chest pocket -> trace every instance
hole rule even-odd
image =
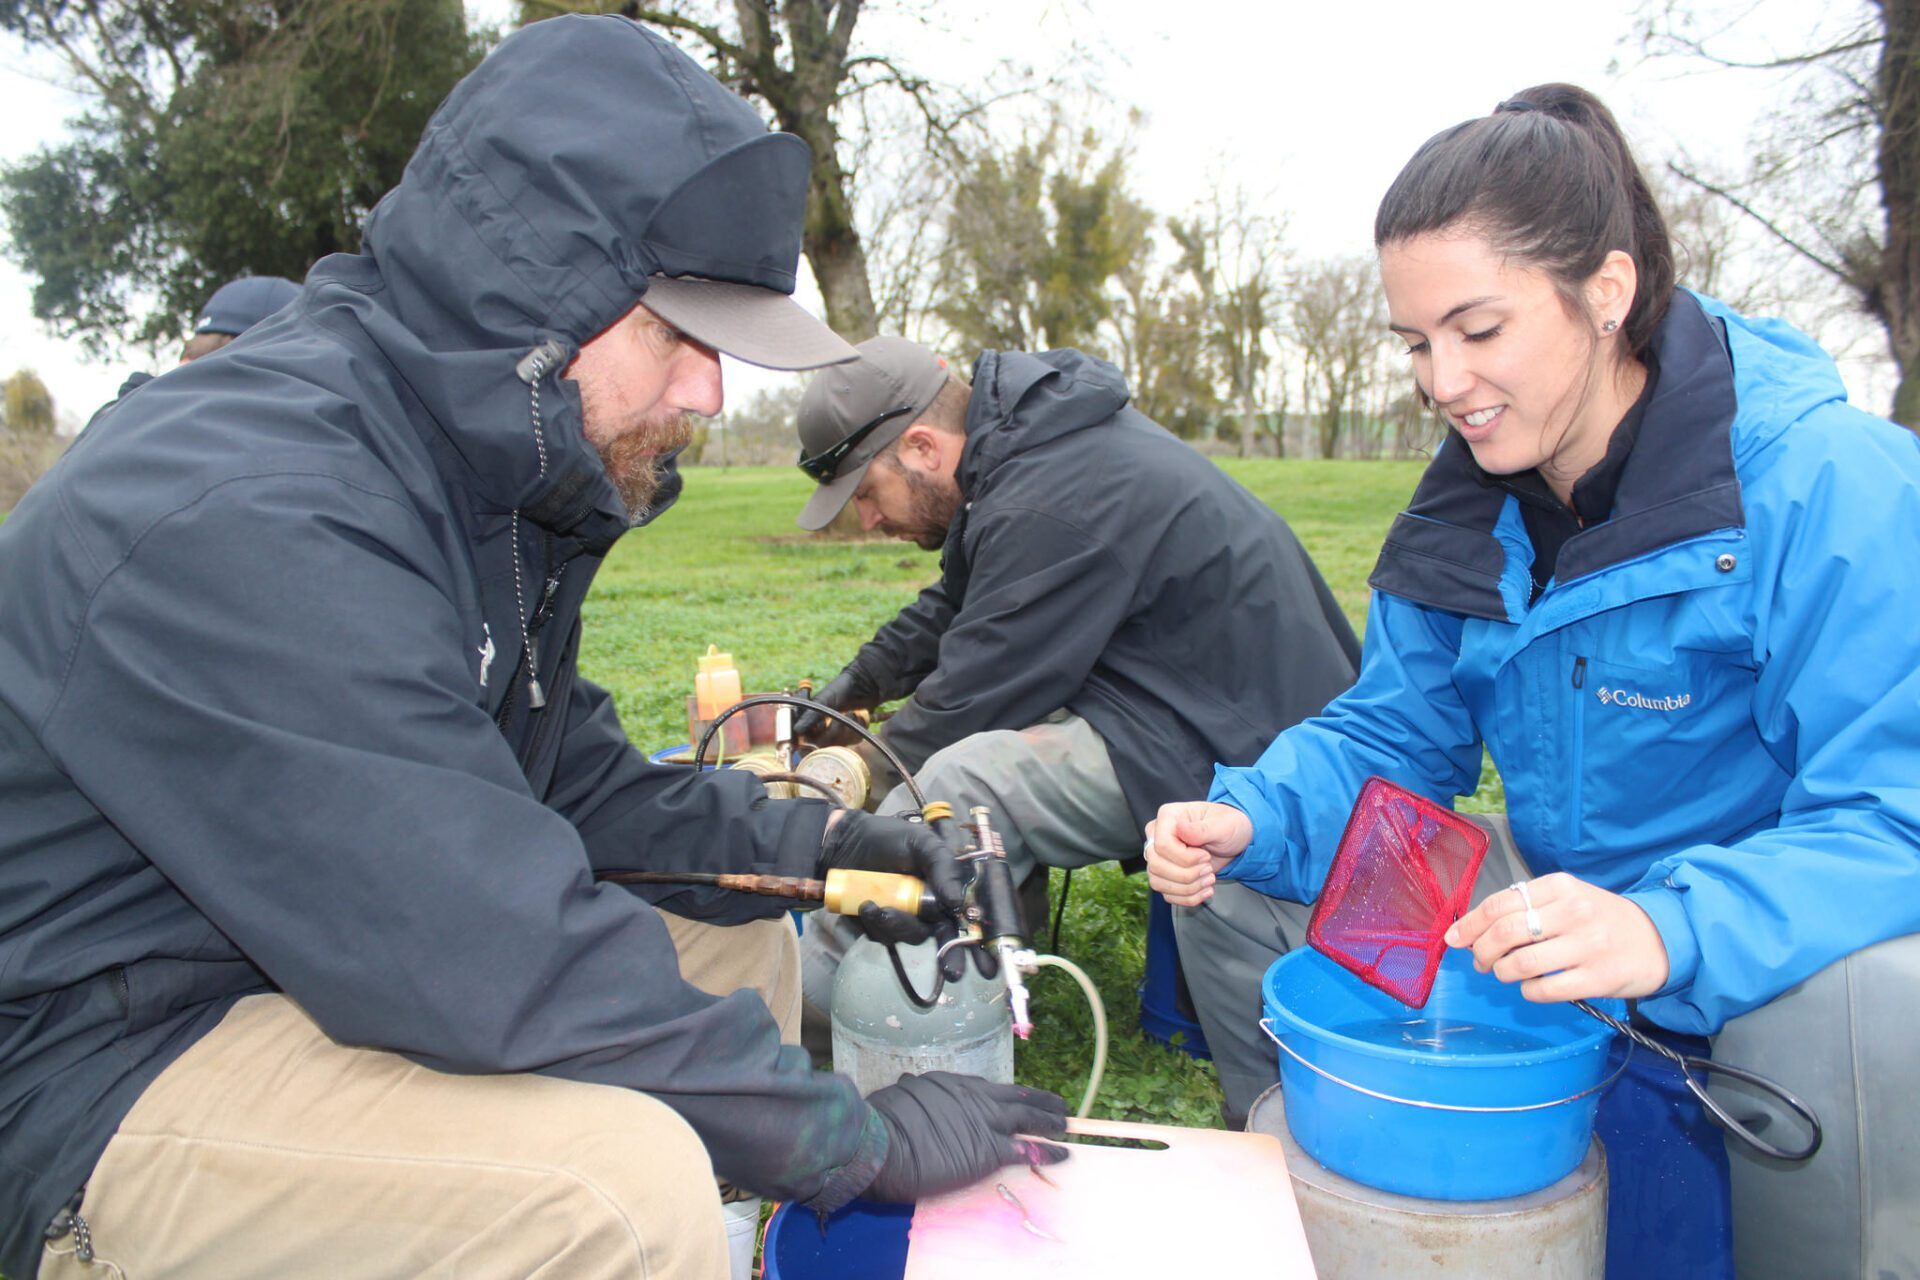
[[[1753,706],[1757,673],[1739,655],[1677,648],[1658,666],[1623,663],[1600,654],[1573,653],[1565,690],[1570,702],[1568,845],[1583,854],[1602,856],[1648,847],[1718,840],[1750,824],[1756,802],[1773,784],[1778,772],[1755,728]]]

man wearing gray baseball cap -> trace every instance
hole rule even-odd
[[[799,466],[818,485],[796,521],[803,529],[818,530],[832,522],[857,491],[871,463],[922,418],[951,379],[945,360],[902,338],[881,336],[859,345],[860,360],[845,366],[841,377],[814,377],[806,388],[797,418],[802,454]]]
[[[851,503],[866,527],[942,552],[941,576],[874,636],[817,696],[835,709],[868,709],[906,698],[880,731],[928,793],[993,808],[1016,874],[1137,856],[1143,827],[1164,800],[1203,792],[1216,762],[1252,762],[1278,731],[1315,713],[1351,683],[1360,646],[1317,570],[1283,519],[1199,454],[1128,405],[1128,387],[1113,365],[1074,350],[981,353],[968,386],[935,353],[895,336],[860,343],[858,359],[814,373],[797,408],[801,468],[817,485],[798,522],[819,529]],[[809,924],[802,960],[809,1015],[828,1007],[833,969],[847,934]],[[796,721],[796,733],[819,744],[842,733],[813,712]],[[904,787],[880,801],[882,815],[911,810]]]

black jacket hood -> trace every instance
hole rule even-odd
[[[1037,353],[984,351],[975,362],[966,425],[967,440],[957,472],[958,485],[968,498],[977,497],[995,470],[1010,458],[1078,431],[1106,424],[1129,402],[1129,392],[1121,372],[1112,364],[1070,348]]]
[[[563,16],[534,24],[507,38],[436,111],[403,178],[368,219],[362,254],[325,258],[309,277],[309,307],[342,307],[376,344],[437,429],[429,442],[449,480],[495,510],[520,509],[538,524],[606,545],[627,525],[627,512],[582,432],[578,393],[561,374],[581,346],[631,309],[655,274],[699,276],[793,292],[811,153],[798,137],[776,133],[668,41],[624,17]],[[545,440],[535,445],[532,412],[535,392]]]

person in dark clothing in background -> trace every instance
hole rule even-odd
[[[1135,410],[1116,368],[1076,351],[982,353],[970,388],[927,349],[883,335],[859,345],[860,359],[815,373],[797,410],[802,469],[819,485],[798,519],[802,528],[822,528],[851,501],[865,526],[942,553],[942,576],[873,637],[818,696],[835,709],[870,709],[906,696],[882,732],[927,793],[993,808],[1017,877],[1139,854],[1144,825],[1164,802],[1210,780],[1215,762],[1251,763],[1274,732],[1316,713],[1352,682],[1360,645],[1319,573],[1284,520],[1204,457]],[[850,933],[814,917],[802,949],[809,1020],[830,1007],[832,974]],[[817,712],[796,721],[796,734],[825,742],[835,735]],[[882,815],[911,811],[903,786],[880,801]]]
[[[173,371],[115,407],[110,430],[86,433],[0,527],[0,1271],[8,1275],[725,1276],[726,1250],[716,1179],[827,1211],[855,1195],[901,1200],[963,1184],[1031,1151],[1012,1134],[1060,1132],[1065,1108],[1056,1096],[934,1072],[860,1097],[850,1080],[812,1070],[798,1040],[797,949],[780,902],[703,887],[606,885],[595,872],[643,868],[813,875],[832,865],[915,872],[956,905],[953,856],[924,825],[767,798],[751,776],[653,766],[625,740],[609,696],[577,673],[582,598],[609,547],[661,500],[658,461],[686,439],[686,416],[721,409],[718,349],[773,367],[812,368],[853,351],[791,302],[810,158],[666,41],[626,18],[568,16],[511,34],[450,96],[365,230],[363,252],[317,263],[299,297],[222,355]]]
[[[193,333],[183,346],[178,364],[186,365],[230,344],[235,338],[281,309],[298,296],[300,286],[287,279],[270,276],[241,276],[216,289],[196,318]],[[97,409],[88,425],[138,387],[154,380],[155,374],[139,371],[130,374],[117,390],[115,399]]]
[[[189,363],[224,347],[256,324],[270,317],[298,297],[299,286],[290,280],[272,276],[242,276],[220,287],[209,299],[196,319],[193,334],[182,349],[181,364]]]

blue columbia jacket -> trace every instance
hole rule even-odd
[[[1360,783],[1376,773],[1441,801],[1474,790],[1484,743],[1503,777],[1514,837],[1535,874],[1562,870],[1629,897],[1648,913],[1668,950],[1670,982],[1639,1008],[1670,1029],[1708,1034],[1860,947],[1920,929],[1920,439],[1848,405],[1833,363],[1798,331],[1778,322],[1748,320],[1682,291],[1654,338],[1660,376],[1609,518],[1566,541],[1547,590],[1529,607],[1531,551],[1516,498],[1478,481],[1464,445],[1450,438],[1393,526],[1370,583],[1376,589],[1358,682],[1320,716],[1280,736],[1251,769],[1218,769],[1211,795],[1250,814],[1255,842],[1223,874],[1279,897],[1317,894]]]
[[[609,696],[576,673],[582,597],[629,516],[582,431],[577,385],[560,374],[579,346],[629,310],[656,273],[705,275],[792,291],[809,164],[804,144],[765,125],[669,43],[620,17],[561,17],[512,35],[448,98],[366,230],[364,252],[318,263],[297,301],[220,352],[144,384],[109,409],[0,527],[0,1272],[24,1280],[36,1271],[40,1230],[83,1181],[141,1091],[245,994],[285,991],[340,1043],[394,1051],[446,1072],[533,1072],[645,1091],[674,1107],[701,1136],[719,1173],[761,1192],[833,1204],[869,1182],[885,1153],[885,1128],[846,1079],[814,1071],[751,992],[716,998],[683,983],[662,916],[636,892],[593,881],[595,869],[642,867],[811,873],[828,806],[792,800],[771,806],[755,780],[653,766],[625,740]],[[779,913],[779,900],[692,889],[653,896],[683,915],[723,922]]]

